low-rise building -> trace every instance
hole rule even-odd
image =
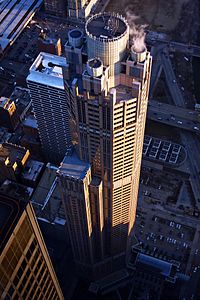
[[[60,56],[62,51],[61,40],[60,38],[53,38],[49,37],[43,32],[42,31],[38,39],[38,48],[40,52],[45,52]]]
[[[8,98],[4,97],[0,97],[0,126],[2,126],[10,130],[10,131],[14,131],[19,123],[19,117],[17,112],[15,103]]]
[[[25,165],[30,154],[29,150],[26,149],[17,145],[15,145],[8,143],[2,143],[4,144],[0,144],[0,180],[3,181],[7,179],[17,181]]]

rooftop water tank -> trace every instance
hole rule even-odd
[[[90,76],[94,77],[98,77],[102,75],[103,73],[103,63],[100,59],[96,58],[95,58],[88,60],[87,65],[87,71]]]
[[[83,34],[81,30],[76,28],[77,29],[70,30],[68,33],[69,44],[75,48],[77,48],[81,46],[83,42]]]
[[[134,47],[134,44],[131,48],[131,56],[132,60],[136,62],[140,62],[140,63],[145,61],[146,57],[147,50],[145,46],[139,51],[135,49],[137,48]]]

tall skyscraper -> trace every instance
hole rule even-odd
[[[96,4],[98,0],[68,0],[68,14],[70,18],[81,18],[83,19],[88,17],[91,11],[92,7]]]
[[[134,43],[130,48],[129,41],[129,27],[125,19],[120,16],[106,13],[93,16],[86,21],[87,62],[84,66],[85,50],[86,46],[78,29],[72,32],[73,39],[69,39],[66,49],[66,54],[74,48],[74,53],[79,53],[79,57],[83,57],[83,73],[72,80],[65,83],[68,99],[71,106],[71,117],[75,119],[77,136],[75,141],[78,158],[74,155],[65,157],[59,171],[60,185],[65,206],[67,222],[74,254],[75,261],[80,271],[89,277],[97,278],[123,267],[129,255],[133,238],[133,226],[135,220],[144,134],[152,60],[150,54],[143,44],[139,50]],[[69,69],[74,67],[73,55],[69,56]]]
[[[69,130],[67,105],[66,96],[64,89],[63,77],[65,72],[67,72],[68,66],[65,58],[50,54],[41,52],[34,62],[30,69],[30,73],[27,79],[27,83],[30,90],[30,94],[38,126],[38,129],[43,151],[47,160],[58,163],[62,160],[67,150],[70,145],[71,139]]]
[[[44,0],[45,11],[50,14],[52,14],[58,16],[62,16],[62,17],[66,16],[67,10],[67,0]]]
[[[0,192],[0,273],[0,299],[20,299],[27,300],[25,299],[60,300],[64,298],[60,287],[51,261],[41,233],[31,204],[26,201],[28,190],[24,191],[24,195],[19,195],[19,191],[22,192],[22,187],[18,185],[17,194],[17,199],[2,194],[2,189]],[[12,183],[7,183],[7,188],[14,196],[14,191],[12,191]]]

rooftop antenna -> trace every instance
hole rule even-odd
[[[108,30],[108,32],[109,30],[112,35],[116,35],[115,34],[119,27],[119,19],[114,16],[111,16],[108,20],[108,27],[107,25]]]

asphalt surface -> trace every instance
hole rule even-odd
[[[199,136],[200,124],[197,119],[197,121],[188,120],[185,116],[182,110],[182,119],[180,113],[178,117],[174,115],[174,110],[172,106],[167,113],[166,107],[159,108],[161,110],[155,108],[155,104],[152,108],[150,101],[150,108],[148,111],[148,117],[158,122],[161,122],[171,126],[175,126],[181,128],[180,133],[183,145],[184,145],[188,153],[188,159],[191,176],[190,178],[191,184],[195,198],[196,202],[196,206],[200,209],[200,168],[199,159],[200,143],[199,138],[191,132],[195,132]],[[158,57],[158,53],[161,58],[161,62],[165,75],[166,83],[170,92],[173,102],[177,109],[182,108],[186,108],[187,104],[185,100],[183,92],[177,81],[169,55],[169,51],[165,49],[159,44],[156,54]],[[158,79],[159,75],[159,67],[154,68],[153,66],[152,71],[152,77]],[[173,42],[173,47],[177,46],[181,47],[184,45],[186,50],[188,49],[188,45]],[[194,46],[189,46],[189,49],[195,51],[200,51],[200,47]],[[169,41],[161,41],[157,40],[156,43],[164,43],[168,46]],[[155,40],[154,42],[154,48],[155,46]],[[170,43],[172,46],[172,41]],[[195,112],[192,113],[195,115]]]
[[[161,45],[166,45],[166,46],[170,52],[181,52],[187,55],[198,57],[200,57],[200,47],[196,45],[188,44],[172,41],[166,38],[160,38],[160,36],[154,32],[149,31],[147,34],[146,38],[147,42],[153,46],[157,46],[161,47]]]
[[[149,101],[148,105],[148,109],[147,118],[151,120],[171,126],[186,130],[200,135],[200,125],[199,120],[200,118],[198,113],[194,111],[194,112],[190,110],[163,103],[162,103],[155,101]]]

